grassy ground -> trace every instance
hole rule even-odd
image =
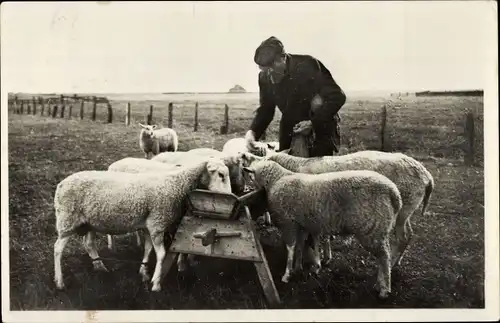
[[[56,291],[53,282],[53,244],[56,238],[53,200],[56,184],[67,176],[80,170],[105,169],[113,162],[127,156],[143,157],[138,146],[138,126],[123,126],[125,103],[114,101],[115,123],[105,124],[105,115],[98,114],[98,122],[82,121],[75,117],[71,120],[41,116],[9,114],[9,210],[11,310],[89,310],[266,308],[265,302],[253,267],[250,263],[203,258],[200,266],[187,275],[181,275],[172,269],[164,281],[163,291],[156,295],[143,289],[138,272],[141,250],[135,246],[133,236],[117,238],[118,253],[114,254],[107,250],[104,235],[98,239],[101,256],[121,259],[125,262],[106,261],[111,273],[95,273],[79,239],[71,240],[63,256],[63,271],[68,287],[67,291]],[[408,98],[389,109],[388,121],[390,142],[393,150],[405,152],[423,161],[435,178],[436,186],[428,211],[425,215],[415,214],[413,218],[415,237],[400,270],[393,272],[393,293],[387,301],[378,301],[372,289],[376,271],[375,261],[357,243],[350,247],[338,247],[332,272],[324,271],[318,277],[282,284],[280,280],[285,264],[285,251],[283,246],[264,246],[278,290],[286,308],[347,308],[382,307],[401,308],[484,307],[484,202],[483,169],[481,165],[468,167],[463,164],[463,124],[465,111],[476,111],[478,121],[482,122],[482,100],[469,98]],[[176,102],[174,125],[180,136],[180,151],[202,146],[220,149],[227,139],[242,135],[248,126],[255,102],[232,102],[230,112],[230,135],[217,135],[223,114],[220,103],[200,103],[200,132],[192,133],[193,102]],[[383,100],[359,100],[349,102],[343,109],[342,118],[343,152],[379,147],[380,110]],[[143,120],[149,105],[155,104],[155,122],[165,123],[167,102],[133,102],[133,123]],[[268,140],[276,139],[277,125],[275,120],[268,134]],[[482,152],[478,157],[481,164]]]

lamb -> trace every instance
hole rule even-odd
[[[154,156],[162,152],[171,151],[175,152],[178,148],[178,138],[177,134],[174,129],[169,128],[165,128],[157,129],[157,125],[144,125],[140,123],[139,124],[142,128],[140,134],[140,138],[139,142],[141,150],[144,152],[146,160],[147,158],[148,160],[150,152]]]
[[[404,242],[399,244],[399,254],[396,258],[396,265],[399,266],[413,235],[410,218],[417,208],[422,204],[422,215],[426,212],[434,186],[434,179],[427,169],[418,161],[402,153],[391,153],[376,151],[362,151],[340,156],[330,156],[307,158],[303,158],[289,155],[289,149],[264,158],[246,153],[241,156],[245,164],[250,164],[256,160],[263,159],[274,161],[291,171],[299,173],[320,174],[330,172],[353,170],[372,170],[385,176],[395,183],[401,194],[403,204],[398,221],[395,232],[396,240]],[[332,260],[331,251],[326,257],[326,265]]]
[[[181,165],[183,166],[192,164],[204,160],[221,159],[229,169],[230,175],[232,192],[236,194],[240,194],[244,192],[245,186],[245,181],[243,177],[242,167],[242,162],[238,155],[229,155],[217,150],[209,148],[198,148],[187,151],[165,152],[153,157],[152,160],[163,163],[170,164]]]
[[[395,225],[404,225],[399,219],[402,202],[400,192],[394,183],[384,176],[369,170],[333,172],[318,174],[293,173],[272,160],[263,160],[244,168],[245,171],[254,175],[256,184],[265,188],[273,222],[281,229],[288,253],[286,268],[281,280],[286,284],[289,280],[293,263],[295,245],[297,251],[295,269],[301,271],[303,245],[308,233],[314,237],[315,273],[322,267],[319,258],[319,235],[354,234],[364,248],[371,252],[376,257],[379,266],[377,284],[380,298],[387,298],[391,290],[391,266],[398,246],[390,246],[390,235]]]
[[[245,152],[250,152],[258,156],[267,156],[271,154],[276,153],[277,151],[275,144],[259,142],[254,142],[255,148],[251,151],[247,150],[246,142],[244,138],[234,138],[229,140],[225,143],[223,147],[222,152],[228,154],[237,154]]]
[[[218,169],[211,161],[202,161],[194,165],[186,166],[183,170],[161,173],[134,173],[99,171],[83,171],[70,175],[59,183],[56,189],[54,201],[58,238],[54,245],[55,283],[59,290],[65,287],[62,274],[61,259],[64,248],[70,237],[76,234],[83,236],[84,246],[92,260],[94,269],[107,271],[97,251],[95,244],[95,232],[114,235],[124,234],[144,229],[145,237],[145,248],[144,259],[147,261],[152,246],[155,250],[157,260],[152,280],[152,291],[161,291],[162,264],[166,254],[164,243],[164,232],[174,229],[184,212],[184,202],[188,193],[199,186],[205,177],[212,173],[213,168]],[[227,187],[213,187],[210,189],[223,191],[228,188],[229,177],[227,172],[218,183],[225,183]],[[150,280],[144,262],[138,270],[144,281]]]

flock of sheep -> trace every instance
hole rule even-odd
[[[280,151],[277,142],[258,142],[254,151],[248,151],[243,138],[230,139],[220,151],[209,148],[200,148],[179,152],[177,133],[172,129],[141,124],[140,145],[146,158],[124,158],[110,165],[107,171],[83,171],[70,175],[58,184],[54,200],[58,238],[54,246],[56,288],[64,289],[60,258],[68,240],[74,233],[83,237],[83,244],[90,257],[96,270],[107,270],[96,249],[95,232],[108,235],[108,248],[114,249],[114,235],[136,232],[138,245],[144,240],[144,255],[139,271],[143,281],[150,281],[147,265],[150,253],[154,247],[157,261],[151,281],[153,291],[161,291],[162,266],[166,253],[164,242],[164,233],[173,231],[185,212],[184,202],[188,193],[197,188],[240,195],[250,186],[265,189],[267,200],[267,213],[259,219],[280,229],[287,252],[287,262],[282,281],[287,283],[293,273],[302,271],[303,254],[312,256],[313,272],[318,273],[321,268],[321,248],[324,263],[331,263],[330,237],[335,235],[353,237],[376,258],[379,267],[376,288],[381,298],[387,298],[391,291],[391,269],[400,263],[413,235],[410,218],[421,204],[424,214],[434,187],[433,177],[420,162],[404,154],[373,151],[361,151],[345,155],[308,158],[289,155],[291,150]],[[179,272],[194,263],[193,257],[180,254],[177,264]]]

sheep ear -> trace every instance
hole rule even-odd
[[[292,149],[290,148],[284,150],[282,150],[281,153],[291,155]]]
[[[273,145],[269,143],[267,143],[267,147],[270,149],[275,149],[274,145]]]
[[[140,127],[145,128],[146,130],[147,127],[140,123],[138,123]]]
[[[157,125],[152,125],[152,129],[156,129],[157,127]]]

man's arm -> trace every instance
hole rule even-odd
[[[270,85],[263,71],[259,72],[259,79],[260,105],[257,109],[256,114],[251,124],[250,129],[254,132],[255,140],[259,140],[262,135],[274,117],[276,105],[273,98]]]
[[[318,125],[322,123],[322,121],[331,121],[346,101],[346,97],[344,93],[334,80],[329,71],[322,63],[317,60],[313,63],[312,77],[314,78],[315,90],[317,94],[321,97],[323,104],[317,107],[317,108],[312,115],[311,119],[312,123]]]

